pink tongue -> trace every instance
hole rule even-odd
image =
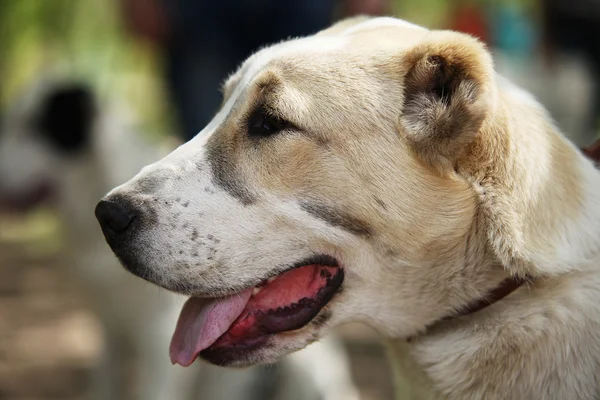
[[[192,364],[199,353],[214,343],[219,337],[223,335],[235,320],[240,316],[251,296],[252,288],[236,295],[216,300],[209,300],[192,297],[183,306],[169,349],[171,362],[186,367]]]

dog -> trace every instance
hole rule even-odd
[[[170,344],[171,361],[187,367],[198,357],[218,365],[236,367],[273,362],[319,339],[340,324],[357,320],[374,328],[389,344],[391,359],[399,379],[410,382],[409,394],[418,399],[594,399],[600,391],[600,172],[558,129],[536,99],[495,72],[491,55],[479,40],[458,32],[432,30],[393,18],[358,18],[343,21],[316,35],[275,44],[252,55],[226,82],[222,107],[200,135],[108,193],[94,209],[106,239],[126,270],[165,289],[189,296]]]
[[[51,203],[56,209],[65,226],[67,249],[64,274],[76,274],[81,289],[79,293],[101,322],[105,332],[105,352],[92,380],[91,395],[98,399],[184,400],[194,398],[215,400],[246,399],[344,400],[358,398],[358,391],[352,382],[346,352],[336,339],[310,348],[279,365],[277,369],[253,369],[229,371],[206,364],[189,371],[169,366],[166,348],[185,298],[160,292],[117,266],[118,262],[107,247],[91,211],[100,196],[116,184],[130,178],[143,166],[160,158],[160,150],[138,136],[123,115],[118,115],[101,104],[90,87],[86,83],[43,79],[26,90],[24,95],[7,113],[0,135],[0,201],[14,210],[28,210],[42,203]],[[122,379],[126,374],[122,368],[133,359],[133,386],[130,390]]]

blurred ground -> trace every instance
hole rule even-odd
[[[60,261],[57,245],[51,242],[55,235],[51,228],[28,229],[20,220],[0,220],[0,400],[80,400],[88,378],[88,373],[101,351],[102,335],[99,325],[92,315],[79,303],[72,290],[72,282],[68,276],[60,276],[58,265]],[[347,340],[356,381],[362,391],[364,400],[385,400],[393,398],[390,373],[383,349],[372,332],[360,326],[348,326],[343,329],[342,334]]]

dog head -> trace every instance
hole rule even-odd
[[[31,88],[7,113],[0,131],[0,201],[12,209],[27,210],[51,198],[55,193],[66,168],[70,168],[69,163],[81,157],[89,149],[96,114],[95,109],[95,100],[87,87],[77,84],[49,84],[41,83]]]
[[[521,150],[515,155],[505,128],[508,122],[489,54],[479,41],[459,33],[427,30],[402,21],[387,18],[345,21],[314,36],[286,42],[264,49],[249,58],[225,84],[223,105],[213,120],[197,137],[108,194],[95,210],[108,242],[127,269],[150,282],[191,297],[182,312],[171,346],[172,361],[188,366],[198,355],[223,366],[272,361],[321,337],[328,328],[348,321],[364,321],[391,338],[412,335],[488,290],[509,273],[539,273],[532,258],[545,256],[541,245],[528,241],[532,231],[517,231],[525,210],[541,221],[534,204],[538,194],[525,186],[530,176],[512,174],[523,166]],[[529,115],[542,115],[533,101],[516,92],[533,110]],[[543,146],[549,141],[540,133],[530,132]],[[556,179],[568,179],[568,171]]]

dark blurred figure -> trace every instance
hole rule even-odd
[[[589,62],[596,82],[590,82],[594,87],[594,112],[590,121],[590,129],[597,131],[598,127],[598,117],[600,113],[600,0],[543,0],[542,4],[544,24],[544,35],[546,55],[551,63],[556,52],[577,53],[581,54]]]
[[[390,0],[282,0],[121,0],[126,23],[132,33],[148,40],[158,46],[165,56],[166,78],[179,118],[183,139],[188,140],[194,136],[211,120],[221,101],[221,95],[218,89],[223,81],[243,60],[260,47],[280,41],[287,38],[308,35],[325,28],[333,22],[336,11],[340,11],[341,17],[360,14],[383,15],[389,12]]]

